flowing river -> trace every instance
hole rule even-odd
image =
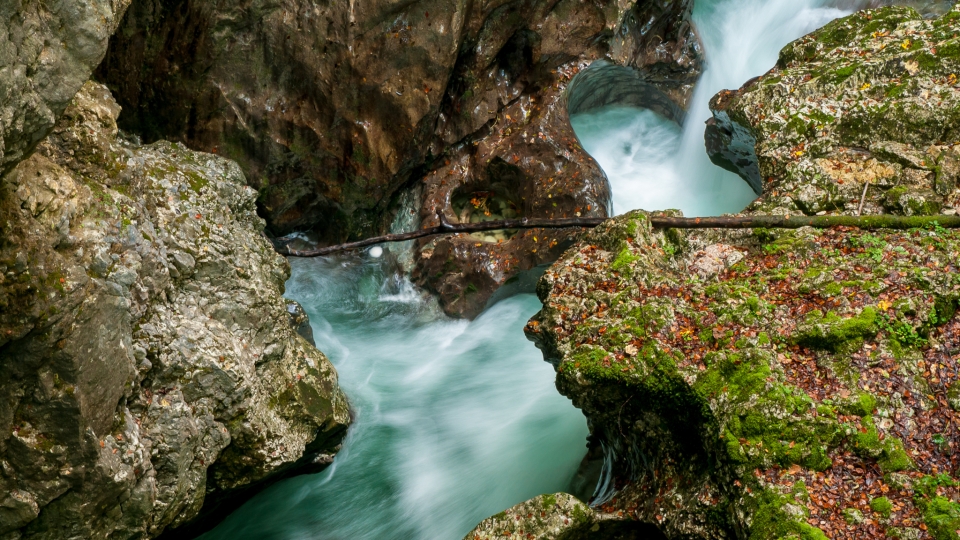
[[[382,259],[361,255],[294,261],[286,295],[301,302],[311,317],[319,348],[333,360],[357,418],[334,464],[322,473],[283,481],[256,496],[203,538],[207,540],[283,539],[364,540],[458,540],[484,518],[539,494],[566,491],[586,448],[587,427],[583,415],[554,388],[554,371],[521,332],[525,323],[541,306],[534,295],[519,295],[500,302],[472,322],[449,320]],[[585,148],[597,159],[611,180],[617,214],[635,208],[654,209],[681,208],[687,216],[739,212],[755,195],[741,178],[711,165],[704,151],[703,123],[709,116],[707,101],[721,88],[735,88],[774,65],[780,47],[846,12],[825,6],[824,0],[715,0],[697,2],[695,15],[709,63],[691,105],[685,130],[649,111],[611,107],[576,116],[572,123]]]

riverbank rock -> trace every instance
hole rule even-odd
[[[485,520],[473,531],[465,536],[463,540],[492,540],[496,539],[525,540],[532,538],[544,540],[656,540],[664,537],[655,527],[634,522],[624,521],[613,515],[604,515],[596,512],[570,494],[558,493],[542,495]]]
[[[149,140],[168,139],[234,159],[243,167],[251,186],[259,190],[259,210],[274,236],[311,228],[322,245],[383,233],[398,220],[409,228],[434,224],[440,211],[455,221],[464,212],[462,199],[506,203],[505,207],[476,205],[474,216],[514,214],[535,217],[562,215],[604,216],[611,203],[606,178],[594,161],[579,148],[568,118],[564,91],[572,76],[595,60],[603,59],[628,71],[672,110],[684,105],[703,66],[700,42],[690,20],[690,0],[662,2],[520,0],[488,3],[422,0],[389,6],[382,2],[338,2],[321,5],[303,0],[257,1],[245,3],[188,1],[178,4],[148,0],[133,5],[96,76],[114,91],[125,110],[120,126]],[[510,233],[418,245],[419,283],[439,296],[448,314],[475,316],[503,283],[558,257],[575,231],[536,231],[514,237]]]
[[[330,462],[350,419],[332,364],[298,334],[281,293],[290,268],[262,235],[263,221],[255,215],[255,196],[235,163],[164,141],[144,146],[119,137],[115,121],[120,110],[104,86],[87,82],[50,135],[31,156],[2,178],[0,201],[0,538],[148,538],[184,525],[211,508],[228,506],[230,497],[289,473],[317,470]]]
[[[919,215],[956,212],[960,194],[957,189],[960,148],[960,89],[957,78],[960,71],[960,8],[955,7],[940,19],[926,20],[910,7],[893,7],[861,12],[835,21],[784,48],[775,68],[736,91],[720,92],[710,104],[715,115],[707,131],[707,149],[715,163],[740,173],[762,197],[748,211],[817,214],[826,213],[889,213]]]
[[[17,163],[28,156],[36,145],[46,136],[74,95],[88,79],[105,54],[108,40],[121,19],[131,0],[73,0],[51,3],[28,0],[9,0],[0,5],[0,97],[0,175],[4,175]]]
[[[644,213],[636,212],[599,227],[547,271],[537,290],[545,306],[525,329],[557,369],[557,386],[588,418],[592,435],[605,452],[605,470],[592,501],[597,511],[657,525],[668,538],[872,538],[909,535],[918,538],[955,538],[960,524],[957,413],[952,403],[960,375],[960,317],[955,316],[960,300],[960,233],[939,229],[900,232],[844,230],[750,231],[653,231]],[[716,257],[736,250],[738,257]],[[704,266],[704,257],[721,262]]]

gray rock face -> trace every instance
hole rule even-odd
[[[102,59],[110,38],[131,0],[70,0],[58,2],[45,2],[38,0],[6,0],[0,4],[0,175],[7,173],[16,163],[25,158],[53,127],[56,120]]]
[[[52,135],[0,182],[0,538],[148,538],[191,521],[208,501],[219,501],[245,487],[303,467],[315,470],[330,460],[349,421],[348,406],[329,360],[297,334],[281,294],[290,269],[262,235],[264,224],[255,214],[254,196],[236,163],[164,142],[143,147],[117,138],[116,117],[120,110],[105,87],[88,82],[70,105]]]

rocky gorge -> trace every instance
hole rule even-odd
[[[0,137],[0,539],[195,537],[263,488],[287,477],[326,470],[356,419],[332,362],[313,345],[313,332],[334,345],[324,313],[284,298],[292,268],[274,249],[284,245],[325,245],[381,233],[436,225],[441,214],[454,223],[518,217],[603,217],[612,213],[610,183],[571,127],[570,116],[613,105],[650,110],[682,126],[707,58],[692,19],[693,3],[620,1],[368,2],[134,0],[130,2],[18,2],[0,9]],[[509,231],[424,239],[398,258],[413,282],[359,293],[439,309],[468,320],[537,279],[543,309],[525,329],[556,371],[557,388],[587,417],[589,449],[569,493],[544,494],[485,520],[466,538],[956,538],[960,529],[960,482],[956,475],[958,246],[956,233],[937,227],[900,231],[816,230],[682,231],[651,228],[647,211],[617,217],[585,236],[579,229]],[[760,197],[745,214],[954,215],[960,203],[956,47],[960,10],[942,1],[851,14],[785,47],[771,72],[713,98],[705,145],[714,163],[741,176]],[[360,256],[319,267],[328,272],[374,264]],[[430,354],[421,352],[424,368],[438,369]],[[382,356],[399,363],[400,350]]]
[[[491,213],[485,202],[504,203],[511,212],[530,217],[606,216],[611,198],[604,174],[581,149],[567,119],[564,89],[579,71],[600,57],[645,73],[646,93],[684,103],[703,63],[698,39],[689,19],[691,1],[656,3],[615,1],[413,2],[397,6],[384,2],[340,2],[322,6],[310,1],[277,2],[136,2],[128,12],[96,76],[113,90],[125,111],[119,125],[150,140],[168,139],[237,160],[259,194],[259,209],[274,236],[309,229],[322,245],[384,232],[399,212],[412,212],[409,226],[436,224],[438,210],[456,220],[463,212],[454,208],[456,199],[474,200],[479,214]],[[526,231],[506,238],[445,238],[417,247],[416,282],[439,295],[447,314],[475,317],[506,281],[558,257],[576,231]]]

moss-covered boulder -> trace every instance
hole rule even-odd
[[[255,213],[255,191],[247,187],[237,164],[164,141],[145,146],[121,137],[115,124],[119,108],[104,86],[87,82],[38,151],[0,179],[0,539],[151,538],[219,508],[284,475],[320,470],[331,462],[350,420],[347,404],[330,361],[298,334],[282,293],[290,268],[263,236],[264,223]],[[173,536],[188,536],[181,527]]]
[[[957,184],[960,177],[960,6],[937,19],[925,19],[911,7],[891,7],[860,12],[833,22],[783,48],[775,68],[736,91],[720,92],[710,104],[714,114],[707,131],[708,150],[715,162],[741,174],[762,196],[751,209],[758,211],[780,211],[810,214],[863,212],[920,215],[954,212],[960,200]]]
[[[527,325],[527,332],[556,367],[558,389],[588,416],[593,436],[605,451],[605,470],[592,500],[595,510],[657,525],[670,538],[867,538],[909,529],[946,531],[958,508],[955,469],[958,415],[950,406],[951,388],[958,375],[960,320],[955,314],[960,298],[960,233],[936,228],[907,231],[812,230],[735,232],[652,230],[645,214],[636,211],[599,227],[548,271],[538,287],[545,309]],[[733,251],[739,254],[711,266],[702,262]],[[934,538],[956,538],[941,532]]]

